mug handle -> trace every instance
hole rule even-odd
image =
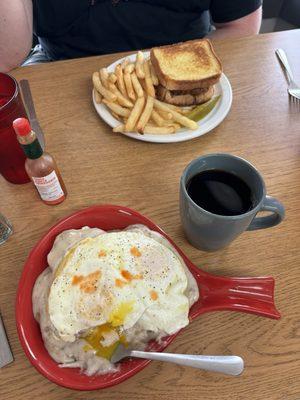
[[[264,200],[262,207],[259,211],[269,211],[273,213],[267,216],[261,217],[255,217],[250,224],[247,229],[248,231],[262,229],[274,226],[279,224],[284,218],[285,214],[285,210],[283,205],[278,200],[273,197],[267,195]]]

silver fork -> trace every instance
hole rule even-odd
[[[242,358],[238,356],[215,356],[199,355],[177,354],[154,352],[150,352],[131,350],[127,349],[120,343],[118,347],[112,356],[110,362],[116,363],[127,357],[143,358],[144,359],[162,361],[174,363],[180,365],[192,367],[208,371],[218,372],[223,374],[236,376],[242,374],[244,367],[244,362]]]
[[[289,95],[298,100],[300,100],[300,87],[295,81],[285,52],[283,49],[276,49],[276,51],[275,52],[282,64],[285,69],[287,75],[288,83],[288,91]]]

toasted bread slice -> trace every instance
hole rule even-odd
[[[171,91],[165,88],[161,85],[156,87],[156,95],[158,99],[167,103],[183,107],[186,106],[196,105],[204,103],[210,100],[214,94],[214,90],[213,86],[206,88],[199,89],[195,89],[188,91]]]
[[[197,88],[202,88],[211,86],[218,82],[221,76],[222,70],[222,66],[213,49],[211,42],[207,39],[194,40],[172,45],[153,48],[150,54],[152,64],[155,70],[161,85],[170,90],[189,90]]]

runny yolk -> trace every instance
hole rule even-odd
[[[105,324],[94,328],[85,336],[82,338],[89,344],[83,347],[84,351],[88,351],[92,348],[96,351],[96,355],[105,358],[109,360],[116,349],[120,342],[126,345],[126,340],[123,334],[118,341],[109,346],[104,346],[100,343],[103,338],[105,333],[113,332],[113,330],[109,324]]]
[[[119,306],[114,310],[112,312],[109,317],[109,322],[112,327],[117,327],[123,325],[126,317],[133,309],[133,303],[132,301],[130,302],[126,302],[119,304]]]
[[[140,257],[141,256],[141,252],[139,251],[137,247],[133,246],[130,250],[131,254],[136,257]]]

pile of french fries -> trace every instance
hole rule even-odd
[[[149,59],[144,59],[143,52],[137,52],[135,63],[126,59],[121,63],[116,66],[114,71],[109,73],[106,68],[102,68],[99,72],[94,72],[92,77],[94,89],[94,94],[96,103],[102,103],[109,108],[113,116],[120,121],[120,124],[113,129],[114,132],[126,133],[127,132],[136,132],[142,134],[172,134],[178,131],[182,127],[194,130],[198,129],[198,124],[184,115],[188,110],[159,101],[155,95],[155,88],[159,83],[158,79]]]

